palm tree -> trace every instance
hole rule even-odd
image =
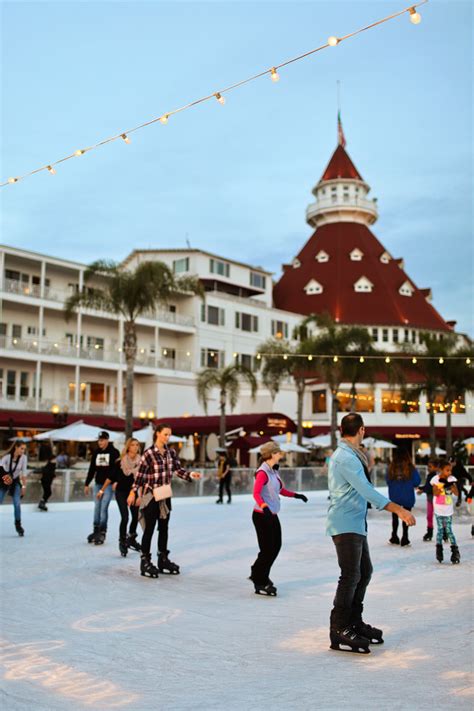
[[[105,311],[124,318],[124,331],[123,348],[126,364],[126,405],[125,409],[126,437],[130,437],[133,430],[133,402],[134,370],[137,352],[137,334],[136,321],[140,316],[154,312],[157,307],[168,302],[171,296],[178,292],[199,294],[203,298],[203,287],[196,277],[176,277],[167,265],[158,261],[141,262],[134,270],[128,270],[113,261],[99,260],[88,266],[84,276],[86,282],[95,277],[101,277],[103,286],[84,287],[82,291],[72,294],[65,303],[64,308],[66,321],[80,308],[84,308]]]
[[[219,436],[219,447],[225,447],[226,418],[226,410],[228,401],[232,411],[235,407],[239,397],[241,381],[243,379],[247,381],[250,386],[252,400],[254,400],[257,392],[257,381],[252,371],[243,365],[233,364],[223,368],[206,368],[198,373],[196,384],[198,400],[202,403],[207,414],[208,401],[212,390],[216,388],[219,392],[220,425]]]
[[[372,361],[368,360],[360,361],[361,357],[370,355],[375,353],[372,343],[372,339],[366,328],[361,327],[337,325],[327,313],[322,315],[310,315],[303,322],[302,327],[306,328],[313,322],[318,328],[319,332],[312,341],[313,353],[317,358],[318,369],[331,390],[331,449],[335,449],[337,445],[336,433],[337,429],[338,393],[341,383],[347,381],[351,382],[351,390],[354,402],[356,391],[356,382],[362,378],[370,381],[374,375],[374,369]],[[360,356],[357,360],[344,358],[344,355]],[[321,356],[332,356],[327,359]]]

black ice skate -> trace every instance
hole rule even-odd
[[[155,578],[159,578],[159,572],[157,568],[152,564],[150,554],[146,555],[142,554],[141,558],[140,571],[141,575],[146,577]]]
[[[388,542],[394,545],[398,545],[400,544],[400,540],[398,536],[399,535],[394,534],[393,533],[391,537]]]
[[[363,603],[355,603],[352,608],[351,620],[352,622],[352,627],[358,636],[364,637],[372,644],[382,644],[384,643],[382,630],[364,622],[362,617],[363,609]]]
[[[368,639],[356,633],[352,627],[348,627],[342,630],[330,630],[330,649],[340,651],[364,654],[369,654],[370,652]]]
[[[99,528],[98,526],[94,526],[94,530],[93,531],[87,538],[87,542],[90,544],[95,543],[96,538],[99,533]]]
[[[119,549],[122,557],[126,557],[128,552],[128,547],[125,539],[119,539]]]
[[[426,534],[423,537],[423,541],[429,542],[427,541],[432,541],[433,535],[433,528],[428,527],[427,530]]]
[[[95,545],[102,545],[105,543],[106,537],[106,529],[102,528],[99,528],[99,530],[94,540]]]
[[[43,499],[39,501],[38,508],[43,511],[48,511],[48,509],[46,505],[46,503]]]
[[[261,595],[272,596],[277,596],[277,589],[271,581],[268,581],[265,585],[261,585],[254,583],[255,590],[255,594]]]
[[[442,563],[444,558],[443,553],[443,548],[442,544],[437,544],[436,547],[436,558],[438,562]]]
[[[138,552],[141,552],[141,546],[139,542],[138,544],[137,538],[137,534],[135,533],[133,534],[129,534],[126,541],[126,545],[134,550]]]
[[[459,549],[457,545],[452,545],[451,548],[451,557],[450,559],[452,564],[459,564],[460,562],[460,554]]]
[[[159,554],[158,559],[158,569],[160,573],[167,573],[172,575],[176,575],[180,574],[180,569],[178,565],[171,561],[170,561],[168,557],[169,551],[165,551]]]
[[[21,520],[16,520],[15,523],[15,528],[19,536],[22,537],[24,536],[24,530],[21,524]]]
[[[408,546],[412,544],[410,542],[408,538],[409,537],[403,536],[401,540],[400,546],[401,544],[402,548],[404,546]]]

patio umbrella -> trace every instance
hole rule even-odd
[[[147,447],[151,446],[153,442],[153,437],[154,429],[152,424],[133,432],[132,437],[136,439]],[[176,443],[180,443],[184,444],[187,442],[186,437],[179,437],[175,435],[171,435],[169,441],[170,444]]]
[[[278,435],[271,437],[272,440],[276,442],[281,444],[290,442],[296,444],[297,444],[297,433],[292,433],[289,440],[286,434]],[[307,437],[302,437],[302,444],[305,446],[311,446],[312,440]]]
[[[331,446],[331,437],[329,433],[320,435],[310,438],[308,445],[314,448],[327,448]]]
[[[284,442],[282,443],[278,443],[282,452],[289,453],[293,452],[296,453],[308,453],[310,449],[291,442]],[[259,453],[261,445],[248,450],[248,453]]]
[[[92,442],[97,440],[99,431],[107,431],[112,442],[124,437],[121,432],[115,432],[98,427],[94,427],[84,423],[81,419],[64,427],[45,432],[35,436],[35,440],[69,441],[86,442]]]
[[[367,437],[361,442],[368,448],[389,449],[393,449],[398,448],[393,444],[384,440],[379,440],[372,437]]]
[[[419,448],[417,451],[417,455],[420,456],[429,456],[430,454],[430,449],[431,448],[428,447],[424,448]],[[443,449],[439,447],[435,447],[435,454],[437,455],[441,455],[446,454],[446,450]]]
[[[463,444],[468,445],[474,446],[474,437],[470,437],[464,440],[463,439]]]

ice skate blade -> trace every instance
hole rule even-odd
[[[266,592],[262,590],[255,590],[255,594],[270,597],[275,597],[277,596],[277,592]]]
[[[158,579],[158,574],[151,574],[147,572],[141,571],[141,576],[146,577],[147,577],[154,579]]]
[[[161,574],[174,575],[178,575],[180,574],[180,570],[167,570],[163,568],[159,567],[159,571]]]
[[[371,639],[369,637],[369,644],[380,645],[380,644],[384,644],[384,640],[375,638]]]
[[[350,647],[350,645],[346,645],[342,646],[338,643],[331,643],[330,648],[331,650],[336,651],[346,652],[360,654],[370,654],[371,650],[367,647]]]

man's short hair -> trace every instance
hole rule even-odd
[[[364,423],[362,418],[359,414],[355,413],[349,413],[348,415],[344,416],[341,422],[341,432],[342,436],[355,436],[358,432],[360,428],[364,426]]]

